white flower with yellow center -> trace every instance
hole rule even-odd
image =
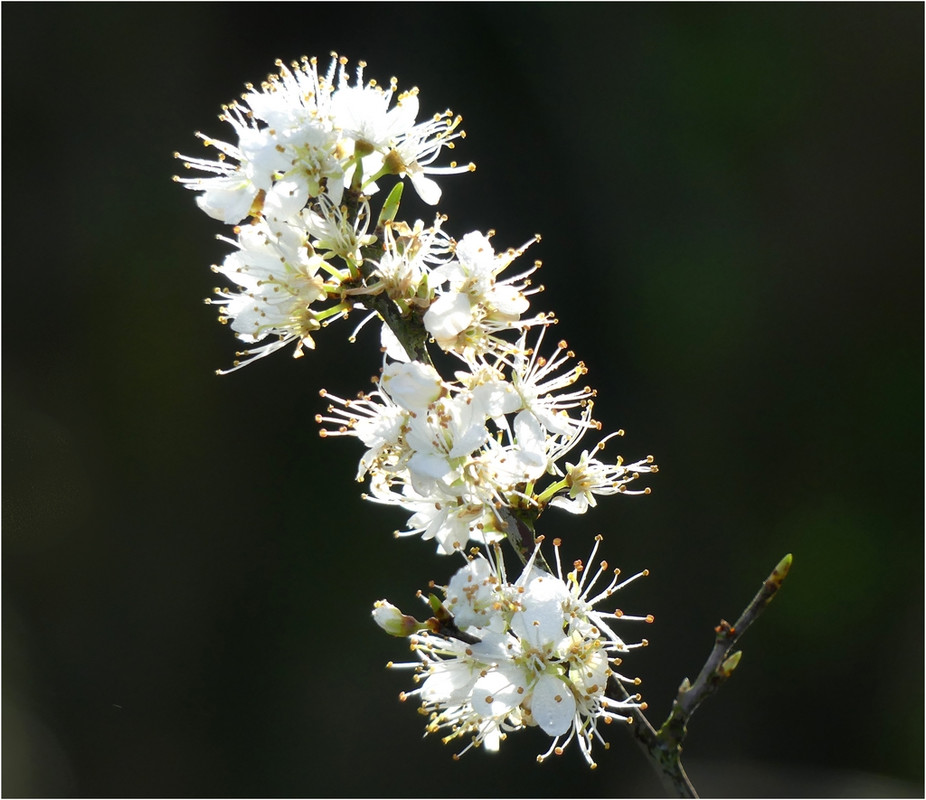
[[[431,601],[438,614],[408,638],[420,662],[390,665],[414,669],[421,686],[401,697],[418,697],[428,718],[427,733],[446,732],[443,741],[470,740],[460,754],[477,745],[496,751],[507,734],[528,726],[537,726],[553,739],[549,749],[537,758],[542,761],[552,754],[559,754],[575,738],[588,765],[595,766],[591,753],[595,738],[605,744],[597,724],[631,720],[625,712],[645,707],[638,696],[607,697],[608,680],[637,685],[640,679],[626,678],[617,671],[623,653],[648,643],[628,644],[615,633],[607,620],[631,620],[652,622],[652,617],[629,617],[619,612],[595,611],[595,605],[646,572],[618,584],[617,569],[605,587],[596,593],[593,588],[608,566],[604,561],[590,581],[581,562],[575,562],[573,571],[563,574],[556,540],[556,576],[542,571],[534,565],[540,542],[516,582],[508,583],[497,551],[489,559],[478,555],[450,579],[444,606]],[[394,635],[407,635],[409,628],[396,625],[397,610],[379,624]],[[590,557],[594,559],[600,536]]]
[[[496,254],[488,236],[472,231],[455,244],[453,259],[433,270],[429,277],[429,285],[435,293],[434,299],[423,318],[424,326],[443,350],[467,357],[490,352],[508,352],[512,346],[499,339],[498,334],[510,330],[522,330],[530,326],[548,324],[550,320],[544,313],[524,320],[520,316],[529,309],[528,295],[539,289],[529,289],[530,283],[526,278],[539,267],[537,262],[524,273],[499,281],[496,277],[516,258],[523,253],[537,238],[519,248]]]
[[[412,307],[427,305],[426,297],[422,297],[425,280],[431,270],[447,260],[452,240],[441,229],[444,218],[438,215],[433,225],[426,227],[419,219],[413,227],[403,222],[387,223],[383,231],[383,253],[375,263],[373,275],[376,280],[369,287],[370,292],[384,291],[399,307],[404,314]]]
[[[312,334],[321,327],[321,320],[329,313],[311,309],[313,305],[327,298],[327,283],[320,273],[330,271],[323,258],[315,252],[308,240],[304,226],[262,219],[253,224],[234,228],[238,238],[225,240],[239,248],[226,257],[222,265],[212,269],[234,281],[239,287],[237,291],[227,288],[216,288],[216,299],[206,300],[211,304],[220,306],[220,320],[231,325],[240,340],[252,344],[271,336],[275,341],[236,354],[249,357],[243,361],[236,361],[233,370],[293,342],[297,343],[294,356],[301,355],[302,347],[314,348]]]
[[[636,490],[627,487],[642,474],[659,472],[652,456],[626,465],[620,455],[612,465],[594,458],[588,450],[582,452],[577,463],[567,463],[563,480],[547,488],[538,501],[549,501],[550,505],[561,508],[575,514],[582,514],[598,504],[595,495],[634,494],[650,494],[649,487]],[[622,435],[624,431],[617,431],[602,439],[595,448],[595,452],[602,450],[611,438]]]
[[[526,331],[510,356],[502,357],[511,369],[511,382],[522,401],[524,408],[536,417],[544,429],[567,440],[599,426],[591,417],[595,391],[587,386],[577,389],[570,388],[588,372],[585,364],[580,361],[566,371],[562,368],[575,357],[564,340],[559,341],[553,354],[548,357],[541,355],[541,349],[546,328],[541,326],[536,345],[528,348]],[[580,417],[569,415],[572,409],[580,409]]]
[[[458,127],[462,119],[448,110],[441,114],[436,114],[429,120],[417,125],[404,135],[385,159],[384,165],[385,171],[403,176],[407,174],[420,198],[429,205],[437,205],[442,195],[439,185],[430,175],[446,175],[475,171],[475,164],[458,165],[454,160],[448,166],[434,166],[433,163],[443,148],[454,149],[454,139],[465,135]]]
[[[212,217],[228,223],[236,223],[251,215],[267,214],[280,219],[290,216],[301,209],[309,197],[321,194],[323,183],[334,202],[339,204],[345,181],[338,136],[330,120],[329,110],[335,61],[331,65],[327,78],[318,76],[315,60],[303,59],[301,64],[294,63],[291,70],[278,60],[279,75],[272,75],[257,89],[249,84],[241,99],[224,106],[219,119],[232,125],[238,141],[233,143],[198,134],[205,144],[219,150],[219,157],[213,160],[177,155],[188,169],[196,169],[212,176],[176,179],[190,189],[203,193],[196,198],[200,207]]]
[[[353,221],[344,210],[336,205],[327,196],[321,195],[314,209],[310,207],[302,216],[307,233],[312,237],[312,244],[317,250],[322,251],[328,260],[336,256],[355,266],[363,263],[362,248],[376,242],[376,236],[368,233],[370,221],[370,208],[368,199],[362,196]]]
[[[315,58],[287,64],[277,60],[278,74],[271,74],[258,88],[249,83],[241,98],[224,107],[219,119],[230,124],[238,141],[225,141],[197,133],[207,147],[213,147],[219,152],[215,160],[179,155],[185,168],[200,171],[206,176],[175,179],[190,189],[200,193],[196,201],[209,216],[232,225],[259,214],[285,220],[301,210],[310,199],[326,194],[334,205],[340,205],[346,187],[362,188],[368,196],[377,190],[375,180],[382,175],[408,175],[416,191],[428,204],[437,204],[441,190],[429,175],[471,172],[473,165],[432,166],[442,148],[451,148],[463,132],[458,129],[460,119],[448,111],[416,124],[419,105],[417,88],[397,94],[395,78],[385,89],[373,81],[363,82],[364,62],[359,62],[353,84],[347,74],[347,59],[333,55],[327,75],[319,76]]]

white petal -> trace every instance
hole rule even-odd
[[[570,597],[568,590],[560,580],[550,574],[544,574],[530,581],[520,599],[524,609],[512,615],[511,628],[515,634],[537,648],[554,647],[563,640],[568,619],[564,611],[564,603],[568,602]]]
[[[447,405],[453,414],[453,418],[450,429],[453,436],[453,444],[448,456],[452,458],[458,458],[469,454],[483,445],[488,439],[490,435],[485,425],[485,415],[478,403],[473,402],[469,403],[460,398],[456,398],[456,402]]]
[[[196,198],[196,202],[203,211],[212,218],[231,224],[236,224],[245,218],[249,212],[257,192],[256,188],[249,180],[236,176],[231,176],[215,180],[207,190]]]
[[[510,383],[506,381],[490,381],[474,387],[473,394],[474,401],[480,403],[487,416],[495,418],[514,412],[521,408],[523,401],[521,397]]]
[[[442,516],[441,526],[435,529],[434,537],[439,545],[438,552],[445,555],[453,554],[466,543],[469,537],[469,527],[467,522],[458,515],[448,512]]]
[[[403,362],[407,362],[410,360],[404,348],[399,341],[388,325],[382,324],[380,333],[381,343],[388,357],[396,361]]]
[[[434,180],[426,176],[423,172],[415,171],[410,168],[409,175],[413,186],[422,201],[432,206],[438,204],[442,193],[440,188]]]
[[[539,679],[535,685],[532,695],[531,710],[534,718],[543,730],[550,736],[559,736],[567,732],[573,723],[576,707],[575,699],[571,691],[565,682],[559,678],[545,673]]]
[[[513,664],[503,663],[488,672],[477,680],[473,688],[472,703],[474,709],[485,716],[495,716],[504,715],[519,704],[525,695],[526,682],[525,677],[521,670]]]
[[[404,134],[414,125],[419,109],[419,97],[415,94],[409,94],[400,98],[395,106],[387,113],[388,133],[394,137]]]
[[[500,725],[494,720],[485,720],[480,726],[479,730],[483,737],[482,744],[486,751],[491,752],[496,752],[499,750],[501,738]]]
[[[384,371],[382,382],[384,388],[396,404],[413,413],[425,413],[428,406],[439,397],[442,389],[440,377],[434,368],[417,361],[389,364]]]
[[[490,241],[486,236],[479,232],[472,232],[465,235],[458,243],[455,249],[456,258],[464,264],[470,274],[492,274],[495,264],[495,253]]]
[[[264,212],[266,216],[282,220],[294,215],[305,206],[309,195],[308,186],[304,176],[294,175],[275,182],[272,188],[267,194],[264,205]]]
[[[529,308],[529,302],[525,296],[519,291],[510,286],[496,285],[492,291],[489,299],[496,310],[502,314],[516,319]]]
[[[521,465],[530,478],[535,480],[542,476],[546,470],[548,459],[545,446],[546,437],[536,417],[528,411],[523,411],[515,417],[514,426],[519,454],[519,460]]]
[[[408,469],[412,474],[411,476],[413,480],[419,477],[428,479],[439,480],[447,476],[452,472],[452,468],[445,457],[418,452],[411,457],[408,462]]]
[[[610,670],[607,657],[601,649],[589,654],[580,665],[576,666],[570,670],[570,679],[581,696],[601,697],[606,689]]]
[[[584,494],[579,494],[574,500],[564,496],[556,496],[550,501],[550,505],[561,508],[573,514],[584,514],[587,510],[589,506],[588,497]]]
[[[438,341],[452,339],[470,326],[472,319],[471,305],[467,294],[455,292],[449,292],[438,297],[425,314],[423,320],[425,326],[429,333]]]
[[[453,615],[457,626],[463,628],[473,625],[482,626],[488,619],[486,612],[492,600],[493,585],[489,580],[494,573],[486,559],[478,558],[458,570],[450,580],[447,595],[447,608]]]
[[[434,665],[431,672],[423,684],[421,694],[422,700],[428,703],[441,703],[449,705],[464,702],[469,696],[473,682],[474,676],[470,663],[465,661],[448,660]]]

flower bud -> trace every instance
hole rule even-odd
[[[403,614],[400,609],[385,600],[375,602],[372,615],[375,622],[385,631],[392,636],[401,637],[409,636],[422,628],[422,624],[413,617]]]

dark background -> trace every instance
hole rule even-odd
[[[717,620],[736,616],[780,557],[793,551],[794,569],[779,598],[743,640],[744,657],[733,680],[695,716],[685,748],[689,773],[704,794],[919,795],[923,794],[923,5],[280,5],[3,5],[3,794],[7,796],[659,795],[661,789],[627,735],[610,728],[611,749],[590,773],[576,750],[540,767],[533,761],[546,739],[532,730],[510,737],[498,755],[470,752],[458,764],[398,695],[410,676],[382,669],[408,650],[372,626],[368,609],[381,596],[413,610],[415,590],[457,568],[420,541],[389,536],[405,517],[363,502],[352,478],[362,449],[355,440],[318,440],[319,387],[349,395],[364,388],[379,364],[371,336],[347,345],[348,326],[332,327],[301,362],[282,353],[225,378],[212,374],[231,360],[236,343],[202,301],[216,281],[208,267],[229,252],[190,194],[172,182],[175,150],[198,156],[197,129],[226,139],[218,107],[273,70],[273,60],[337,51],[370,63],[366,76],[421,88],[422,116],[450,106],[464,115],[468,135],[455,154],[479,170],[443,181],[450,232],[495,228],[500,248],[544,234],[529,256],[545,261],[538,307],[557,311],[562,335],[588,365],[605,429],[626,428],[620,451],[632,459],[653,452],[661,468],[647,498],[606,498],[584,518],[550,511],[540,532],[564,537],[568,557],[583,557],[600,531],[611,564],[653,573],[625,593],[623,608],[656,614],[649,647],[626,662],[642,678],[653,721],[663,719],[682,676],[694,677],[709,649]],[[430,219],[432,211],[408,201],[402,214]]]

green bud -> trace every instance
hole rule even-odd
[[[723,662],[720,667],[720,673],[724,675],[724,677],[729,677],[736,668],[742,656],[742,651],[736,651]]]

